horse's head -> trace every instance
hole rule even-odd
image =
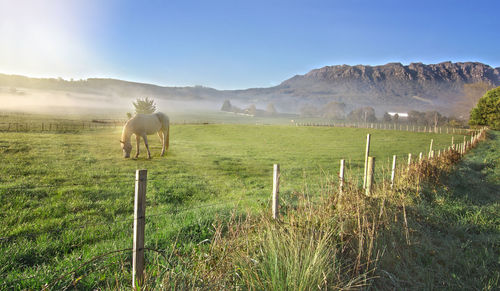
[[[127,142],[129,143],[120,140],[121,146],[121,147],[123,151],[124,158],[130,158],[130,154],[132,149],[132,146],[130,142]]]

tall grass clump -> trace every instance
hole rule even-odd
[[[387,266],[406,261],[411,264],[411,258],[405,256],[413,244],[412,236],[415,231],[414,224],[418,216],[416,210],[419,202],[426,199],[423,188],[440,183],[442,178],[461,157],[457,152],[451,151],[438,158],[423,161],[398,169],[400,174],[392,188],[386,180],[378,181],[369,197],[359,188],[356,180],[346,184],[341,193],[336,182],[326,182],[320,187],[321,193],[294,192],[282,198],[281,218],[277,220],[272,219],[269,212],[258,215],[232,215],[229,220],[214,222],[214,235],[209,244],[189,254],[179,255],[177,262],[190,262],[182,266],[177,265],[177,269],[190,270],[185,272],[170,270],[163,276],[162,286],[175,290],[180,287],[207,290],[234,288],[258,290],[362,289],[371,287],[384,288],[379,282],[398,288],[405,288],[412,286],[399,281],[405,276],[403,269],[399,272]]]

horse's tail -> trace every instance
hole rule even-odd
[[[168,150],[169,144],[170,123],[169,117],[163,113],[160,112],[156,113],[155,113],[158,117],[162,125],[162,130],[165,135],[165,130],[166,132],[166,145],[165,143],[166,150]]]
[[[166,145],[166,150],[168,150],[169,146],[169,142],[170,126],[170,122],[168,122],[167,129]]]

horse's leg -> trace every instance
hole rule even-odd
[[[141,136],[136,135],[136,153],[135,158],[138,158],[139,154],[140,137]]]
[[[160,142],[163,143],[163,140],[162,131],[158,131],[157,133],[159,138],[160,138]]]
[[[147,150],[148,155],[148,159],[151,159],[151,156],[149,148],[147,139],[147,135],[145,134],[142,136]]]
[[[165,152],[165,135],[161,130],[158,133],[159,138],[160,136],[160,140],[162,144],[162,149],[161,156],[163,156]]]

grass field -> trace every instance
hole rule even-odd
[[[286,205],[288,198],[295,190],[313,194],[326,183],[335,182],[340,158],[347,159],[347,179],[358,181],[363,166],[366,134],[372,133],[371,155],[376,157],[377,179],[388,178],[389,159],[396,154],[404,164],[409,152],[416,158],[419,152],[428,152],[430,140],[434,138],[434,150],[448,148],[452,135],[363,129],[224,124],[226,125],[176,125],[172,126],[170,147],[167,157],[159,157],[160,143],[157,137],[150,138],[153,160],[146,160],[144,150],[138,160],[123,160],[119,144],[120,129],[86,130],[69,133],[0,133],[0,234],[0,289],[39,289],[46,283],[62,284],[74,278],[58,278],[96,256],[107,252],[131,247],[134,180],[135,169],[148,169],[146,246],[157,249],[170,249],[174,243],[181,251],[189,252],[198,248],[199,243],[212,236],[214,217],[228,215],[235,206],[241,211],[260,211],[268,208],[272,182],[272,163],[281,163],[281,197]],[[78,279],[80,288],[88,288],[112,286],[116,280],[130,281],[130,252],[123,252],[92,263],[90,267],[93,271]],[[463,141],[463,136],[455,135],[455,141]],[[148,253],[150,261],[155,259]]]

